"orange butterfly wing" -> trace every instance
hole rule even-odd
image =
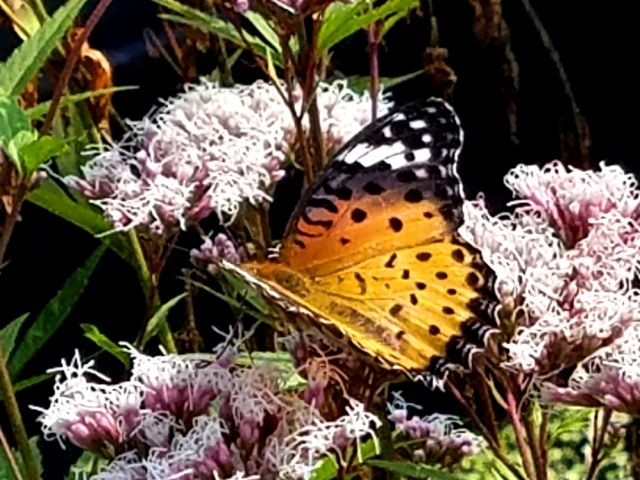
[[[448,105],[438,99],[409,105],[374,122],[353,138],[333,159],[301,201],[291,220],[277,261],[246,263],[240,272],[269,295],[309,318],[327,335],[337,340],[346,339],[387,367],[416,372],[439,368],[443,358],[460,347],[460,339],[466,326],[478,325],[478,316],[486,313],[483,267],[476,252],[457,238],[455,232],[461,221],[462,190],[456,169],[463,136],[457,118]]]

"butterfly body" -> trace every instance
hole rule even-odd
[[[433,99],[395,111],[367,127],[340,150],[304,196],[291,219],[277,259],[272,261],[250,262],[237,266],[228,266],[286,309],[304,318],[307,325],[314,326],[326,336],[339,342],[352,344],[386,368],[423,373],[448,354],[453,339],[461,337],[466,325],[476,322],[483,309],[484,267],[476,252],[457,237],[456,231],[462,220],[461,210],[463,195],[456,169],[463,136],[457,118],[449,106],[440,100]]]

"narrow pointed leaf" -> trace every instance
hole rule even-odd
[[[103,243],[67,280],[62,288],[45,307],[25,334],[14,354],[10,357],[9,368],[13,378],[17,377],[27,362],[34,356],[59,328],[66,319],[85,288],[106,247]]]
[[[12,321],[1,330],[0,331],[0,344],[5,357],[9,357],[12,351],[15,345],[15,340],[18,334],[21,327],[30,314],[29,313],[25,313]]]
[[[70,0],[57,10],[53,16],[46,20],[38,30],[18,47],[13,52],[6,62],[0,65],[0,91],[8,95],[17,96],[22,94],[28,82],[34,77],[73,22],[86,0]]]
[[[81,324],[81,327],[84,331],[87,338],[91,340],[102,349],[111,354],[124,364],[128,368],[129,366],[129,356],[124,349],[114,342],[101,332],[97,326],[90,324]]]
[[[148,324],[141,343],[143,347],[148,340],[158,333],[163,323],[167,321],[167,317],[170,310],[181,300],[187,296],[186,292],[173,298],[159,307],[158,309],[150,320]]]

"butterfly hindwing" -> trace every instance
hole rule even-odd
[[[482,267],[476,252],[458,239],[455,232],[462,220],[463,191],[457,172],[457,158],[462,146],[462,131],[455,113],[441,100],[431,99],[410,104],[381,118],[361,131],[339,151],[304,196],[291,219],[277,261],[250,263],[242,266],[270,296],[300,312],[335,337],[341,336],[388,367],[412,372],[425,370],[448,351],[451,339],[459,337],[467,324],[476,320],[481,303],[484,282]]]

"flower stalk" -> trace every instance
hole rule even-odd
[[[3,400],[13,435],[24,464],[26,477],[27,480],[39,480],[38,464],[29,443],[27,434],[15,394],[15,392],[9,371],[7,367],[7,361],[4,349],[0,344],[0,386],[3,396]]]

